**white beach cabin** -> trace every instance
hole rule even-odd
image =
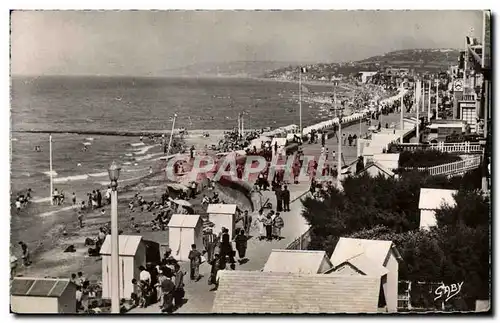
[[[456,204],[455,200],[453,196],[457,191],[455,190],[441,189],[421,188],[420,193],[419,201],[420,219],[420,223],[419,228],[425,230],[437,225],[436,215],[436,210],[440,209],[444,204],[446,204],[452,207]]]
[[[179,261],[189,261],[188,257],[192,244],[196,244],[198,250],[202,250],[203,247],[202,242],[202,228],[203,224],[200,216],[191,214],[173,214],[168,224],[169,232],[169,246],[172,251],[172,256]]]
[[[209,204],[207,208],[207,212],[209,216],[209,221],[214,222],[213,233],[218,234],[223,226],[228,229],[231,240],[234,236],[236,220],[236,216],[238,211],[238,208],[236,204]]]
[[[136,279],[139,280],[139,266],[146,266],[146,245],[142,240],[142,236],[124,235],[119,235],[119,264],[120,286],[120,298],[130,299],[131,295],[134,291],[134,287],[132,283],[132,279]],[[107,299],[111,299],[111,277],[112,273],[111,268],[111,236],[108,234],[101,248],[100,253],[102,256],[102,298]]]
[[[69,314],[76,313],[76,285],[68,279],[38,278],[22,277],[15,277],[11,283],[11,292],[10,301],[11,311],[18,314],[56,314],[60,313]]]
[[[398,279],[399,263],[402,259],[398,251],[392,242],[393,241],[343,238],[341,236],[330,259],[333,266],[332,270],[327,271],[326,274],[339,274],[347,276],[362,276],[377,277],[380,281],[385,302],[386,312],[397,312],[398,288]]]

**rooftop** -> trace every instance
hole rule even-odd
[[[142,239],[142,236],[126,235],[119,235],[119,256],[134,256],[136,253],[139,245]],[[100,252],[101,255],[111,255],[111,235],[107,235],[101,247]]]
[[[212,214],[210,213],[225,214],[235,214],[237,209],[237,205],[235,204],[209,204],[207,208],[207,213]]]
[[[187,214],[173,214],[168,224],[168,227],[187,228],[195,228],[200,220],[200,216],[199,215]]]
[[[419,203],[419,209],[428,209],[433,210],[441,208],[442,204],[447,204],[453,207],[456,203],[453,196],[457,191],[455,190],[441,189],[421,188],[420,192]]]
[[[216,313],[277,313],[281,314],[288,313],[342,313],[377,312],[380,283],[380,277],[331,275],[264,272],[222,270],[220,274],[220,280],[212,311]]]
[[[273,249],[262,271],[267,272],[301,273],[312,274],[318,274],[324,260],[328,262],[330,268],[332,266],[330,261],[327,257],[325,251],[290,250]]]
[[[386,261],[391,250],[396,251],[396,258],[400,258],[399,254],[393,246],[393,241],[346,238],[341,237],[338,242],[330,259],[334,267],[337,266],[344,262],[349,260],[362,254],[379,266],[385,266]]]
[[[11,286],[11,296],[27,296],[50,297],[60,297],[71,283],[69,279],[36,278],[22,277],[17,277],[12,280]]]

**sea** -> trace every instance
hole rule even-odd
[[[11,84],[11,190],[15,192],[34,186],[47,186],[49,179],[49,132],[54,130],[89,131],[109,130],[114,131],[169,130],[172,126],[172,116],[177,113],[176,128],[197,129],[232,129],[237,127],[237,114],[245,111],[245,129],[273,128],[299,123],[298,84],[266,80],[231,78],[178,78],[52,76],[48,77],[13,77]],[[58,182],[98,179],[107,180],[106,168],[113,159],[125,166],[125,172],[144,172],[143,162],[160,154],[162,148],[149,142],[142,146],[138,137],[116,136],[96,136],[58,133],[52,135],[53,153],[53,169]],[[304,126],[326,120],[328,116],[318,114],[317,105],[302,102],[302,117]],[[309,91],[329,91],[326,86],[308,86]],[[48,133],[25,133],[30,130],[45,131]],[[35,151],[34,146],[40,146],[41,151]],[[84,144],[89,148],[83,152]]]

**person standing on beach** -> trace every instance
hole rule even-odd
[[[102,197],[101,193],[99,189],[96,190],[97,206],[99,208],[101,208],[102,204]]]
[[[105,196],[107,204],[111,204],[111,193],[112,191],[110,186],[109,185],[106,191]]]
[[[72,203],[74,207],[76,204],[76,195],[74,191],[72,194]]]
[[[20,241],[19,244],[21,247],[22,251],[22,255],[23,265],[26,267],[30,265],[31,265],[30,255],[29,253],[28,246],[22,241]]]
[[[80,210],[77,215],[77,218],[79,225],[80,228],[83,228],[83,214]]]

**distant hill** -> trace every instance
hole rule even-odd
[[[382,55],[374,56],[366,59],[354,62],[313,64],[308,66],[308,79],[319,79],[323,78],[330,79],[334,76],[341,74],[345,76],[362,71],[375,71],[383,69],[387,67],[414,69],[417,73],[428,72],[433,73],[448,69],[450,65],[457,64],[459,54],[459,50],[453,49],[410,49],[394,51]],[[263,75],[264,77],[275,78],[295,78],[298,71],[298,66],[292,66],[277,69]]]
[[[233,61],[235,62],[221,63],[203,63],[195,64],[179,68],[164,70],[162,74],[169,76],[219,76],[242,77],[258,77],[266,74],[271,71],[288,66],[298,65],[302,62],[283,62],[261,61]]]

